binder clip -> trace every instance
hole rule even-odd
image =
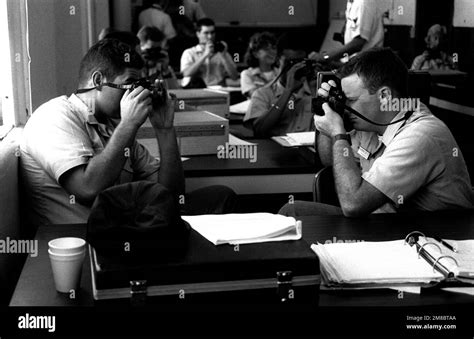
[[[422,236],[426,238],[425,234],[419,231],[412,231],[414,232],[410,232],[405,238],[404,244],[408,244],[408,245],[412,246],[417,242],[419,237]]]

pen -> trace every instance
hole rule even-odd
[[[449,249],[454,252],[457,252],[455,248],[453,246],[446,242],[442,239],[439,237],[434,237],[434,239],[442,244]]]

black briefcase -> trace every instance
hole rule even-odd
[[[304,240],[249,244],[236,246],[230,245],[222,245],[216,246],[191,229],[187,249],[180,257],[169,257],[165,260],[150,254],[143,257],[128,258],[102,253],[89,246],[92,275],[93,294],[96,304],[123,304],[142,305],[170,303],[199,304],[205,303],[232,304],[279,304],[283,303],[317,305],[320,279],[318,258]]]

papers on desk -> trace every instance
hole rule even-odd
[[[256,143],[252,143],[239,138],[231,134],[229,134],[229,142],[228,140],[229,145],[244,146],[250,146],[257,145]]]
[[[417,243],[422,247],[408,245],[404,240],[377,242],[314,244],[311,247],[319,257],[322,280],[323,284],[330,287],[351,288],[365,288],[419,285],[424,286],[431,285],[444,280],[448,281],[456,280],[474,285],[474,257],[474,240],[456,241],[448,240],[448,242],[457,244],[458,254],[444,248],[441,252],[432,238],[420,238]],[[437,269],[441,264],[450,272],[449,277]],[[456,259],[458,265],[451,259],[447,255],[451,256]],[[434,259],[430,262],[430,255]],[[427,252],[429,256],[425,256]]]
[[[208,89],[216,90],[220,91],[229,92],[241,92],[241,87],[233,86],[226,86],[215,85],[211,86],[207,86]]]
[[[237,114],[245,115],[248,109],[250,102],[250,100],[246,100],[246,101],[241,102],[230,106],[229,109],[230,113]]]
[[[301,222],[291,217],[267,213],[249,213],[247,214],[202,215],[196,216],[182,216],[182,219],[188,222],[193,229],[215,245],[225,244],[229,244],[233,245],[254,243],[269,242],[301,239]]]
[[[285,147],[290,147],[309,146],[313,146],[315,141],[315,132],[313,131],[311,132],[288,133],[286,136],[280,136],[272,137],[272,139],[281,145]]]

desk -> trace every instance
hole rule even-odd
[[[323,243],[327,240],[353,240],[378,241],[400,239],[412,230],[418,230],[427,234],[436,234],[444,238],[459,239],[474,238],[474,212],[462,214],[457,213],[439,214],[422,214],[418,216],[400,215],[373,215],[364,219],[350,219],[339,216],[319,216],[302,218],[303,224],[303,239],[309,244],[319,241]],[[83,269],[81,288],[78,292],[76,299],[70,299],[65,295],[56,293],[47,251],[47,242],[52,239],[63,236],[72,236],[85,237],[86,230],[85,225],[60,225],[40,228],[37,233],[36,238],[39,242],[38,247],[38,256],[34,258],[28,256],[9,306],[93,306],[89,260],[87,256]],[[319,305],[332,307],[345,306],[413,306],[467,304],[474,305],[474,297],[465,295],[446,292],[434,289],[418,295],[413,295],[405,293],[403,298],[399,300],[397,291],[380,289],[380,290],[344,291],[321,291]]]

